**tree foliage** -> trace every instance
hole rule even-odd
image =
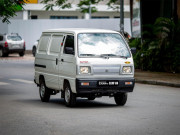
[[[168,18],[158,17],[160,18],[157,18],[154,24],[149,24],[144,26],[143,29],[146,30],[142,33],[144,38],[142,42],[140,39],[134,39],[130,42],[130,46],[132,47],[136,47],[137,48],[137,52],[134,57],[135,65],[135,67],[144,70],[159,71],[176,72],[180,72],[180,62],[179,64],[180,58],[180,38],[179,40],[180,32],[180,20],[177,24],[172,20]]]
[[[18,10],[18,6],[19,7],[23,8],[23,4],[24,6],[28,0],[0,0],[0,18],[1,18],[3,23],[6,22],[6,23],[10,23],[9,19],[14,16],[16,16],[16,11]],[[44,0],[40,2],[44,4],[45,4],[45,9],[48,10],[53,10],[55,6],[56,7],[59,7],[59,9],[72,8],[72,5],[73,0],[72,1],[72,2],[67,0]],[[106,1],[104,0],[80,0],[78,4],[77,4],[79,8],[82,13],[87,13],[89,12],[90,4],[91,6],[91,13],[97,12],[97,8],[94,6],[92,5],[95,5],[102,1]],[[118,1],[119,0],[107,0],[107,4],[110,8],[117,9],[117,7],[112,5]]]
[[[53,7],[58,7],[63,9],[68,8],[72,8],[72,3],[70,1],[66,0],[44,0],[40,3],[46,4],[45,9],[48,10],[52,10],[55,8]],[[78,4],[77,4],[80,9],[81,12],[84,13],[88,13],[89,11],[90,5],[95,5],[102,1],[106,1],[104,0],[80,0]],[[107,3],[107,4],[110,8],[117,9],[117,7],[115,7],[112,5],[118,1],[119,0],[108,0]],[[97,12],[97,8],[95,6],[91,6],[91,11],[92,13]]]
[[[16,11],[18,10],[18,6],[22,8],[24,8],[21,6],[25,5],[25,0],[0,0],[0,18],[2,18],[2,22],[10,23],[9,19],[14,16],[16,15]]]

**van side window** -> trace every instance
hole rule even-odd
[[[60,52],[61,44],[63,39],[63,35],[53,35],[52,38],[50,49],[50,54],[55,54],[53,53],[59,54]]]
[[[45,53],[47,49],[49,43],[50,37],[50,35],[43,35],[40,40],[39,46],[39,50],[40,52],[44,52]]]
[[[74,53],[74,36],[71,35],[67,35],[64,48],[64,52],[65,54],[69,54],[74,55],[73,53],[69,53],[73,51]],[[67,51],[67,49],[68,49],[68,50]],[[69,50],[71,51],[68,51]]]
[[[3,36],[0,36],[0,41],[3,41]]]

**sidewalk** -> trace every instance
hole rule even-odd
[[[144,71],[136,70],[135,73],[135,77],[136,83],[142,83],[147,84],[160,85],[167,86],[176,87],[180,88],[180,73],[170,73],[158,72],[154,72]]]

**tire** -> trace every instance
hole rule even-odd
[[[114,99],[117,105],[120,106],[124,106],[126,104],[127,98],[127,93],[120,93],[122,94],[118,94],[114,96]]]
[[[4,53],[4,57],[8,57],[9,55],[9,53]]]
[[[4,53],[4,52],[3,48],[0,48],[0,57],[8,57],[9,54],[8,53]]]
[[[33,46],[32,51],[33,56],[35,57],[36,53],[36,48],[37,47]]]
[[[20,52],[19,55],[21,57],[23,57],[25,53],[26,52]]]
[[[4,52],[2,48],[0,48],[0,57],[3,57],[4,56]]]
[[[64,89],[64,101],[66,106],[71,107],[75,106],[76,104],[76,95],[73,93],[72,93],[69,83],[66,83]]]
[[[42,102],[49,102],[50,96],[50,91],[46,86],[44,80],[42,80],[44,79],[40,80],[40,84],[39,91],[40,98]]]

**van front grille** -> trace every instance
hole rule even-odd
[[[120,69],[120,65],[93,65],[93,73],[96,75],[119,75]]]

